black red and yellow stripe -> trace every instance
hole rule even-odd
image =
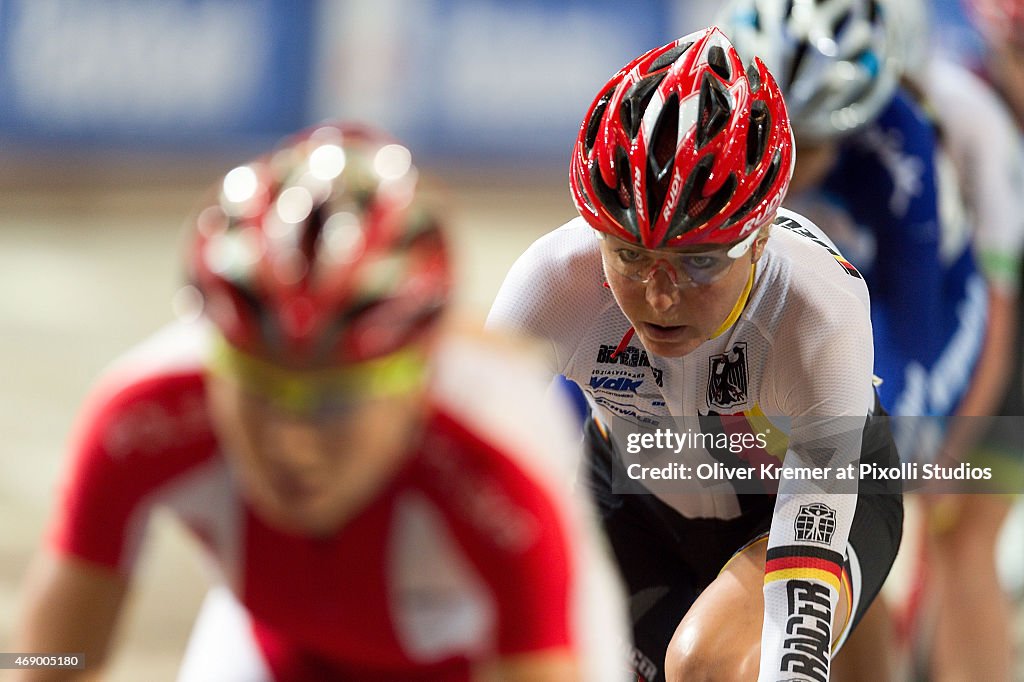
[[[839,595],[846,594],[846,599],[839,598],[840,603],[846,602],[845,627],[850,627],[854,608],[854,596],[849,571],[843,556],[836,552],[822,548],[791,545],[769,549],[766,555],[765,584],[780,580],[799,579],[808,579],[821,581],[833,587]]]
[[[835,589],[837,593],[842,592],[844,579],[844,560],[841,554],[828,549],[795,545],[768,549],[766,559],[765,584],[779,580],[802,579],[810,579],[826,583]],[[846,576],[845,583],[850,582]]]
[[[765,584],[779,580],[787,580],[792,578],[820,580],[836,588],[840,595],[839,604],[845,603],[845,629],[851,627],[854,607],[854,596],[849,567],[842,555],[836,552],[820,548],[801,546],[788,546],[770,549],[766,553]],[[761,543],[768,541],[768,535],[764,534],[756,538],[736,552],[724,566],[720,574],[741,554]],[[842,639],[840,632],[833,640],[833,646]],[[842,594],[846,594],[846,600],[842,599]]]
[[[848,274],[862,280],[862,276],[852,263],[845,259],[841,254],[833,253],[835,260],[846,270]]]

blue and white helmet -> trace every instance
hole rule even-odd
[[[798,139],[821,141],[844,136],[873,121],[895,92],[902,70],[897,48],[897,31],[888,0],[731,0],[724,9],[718,23],[745,60],[757,55],[765,62],[783,91],[793,128]]]

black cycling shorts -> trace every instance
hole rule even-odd
[[[585,428],[586,455],[582,480],[588,483],[628,593],[633,639],[632,659],[636,671],[645,682],[664,682],[663,668],[666,649],[678,625],[698,596],[716,577],[732,556],[770,530],[776,496],[748,494],[738,496],[743,513],[731,520],[685,518],[636,482],[637,489],[624,494],[613,492],[612,482],[630,481],[611,442],[590,419]],[[898,482],[861,482],[848,543],[856,556],[860,577],[851,631],[880,590],[893,564],[902,536],[903,510],[902,495]],[[882,466],[898,466],[898,458],[886,415],[876,400],[876,414],[866,422],[862,444],[861,462],[874,462]],[[847,572],[851,570],[848,551]]]

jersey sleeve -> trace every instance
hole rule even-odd
[[[843,565],[857,500],[858,472],[863,426],[874,404],[871,373],[873,355],[870,324],[863,300],[852,299],[819,304],[789,327],[788,335],[779,339],[781,353],[790,368],[779,385],[780,403],[792,417],[789,444],[783,463],[783,470],[819,471],[823,478],[815,479],[780,476],[775,512],[769,536],[763,591],[764,601],[760,680],[828,680],[834,618],[843,581]]]
[[[595,239],[590,229],[579,219],[539,238],[515,262],[503,282],[488,314],[486,325],[491,331],[504,331],[535,338],[549,345],[549,367],[553,374],[563,373],[579,342],[578,330],[586,328],[593,312],[588,306],[580,305],[570,296],[558,293],[600,290],[603,279],[599,259],[587,258],[586,241]]]
[[[154,377],[125,384],[103,381],[87,401],[71,437],[69,457],[48,534],[48,545],[60,554],[71,555],[124,574],[129,574],[141,544],[160,487],[212,450],[212,438],[206,421],[201,379],[197,373],[184,374]]]
[[[1019,261],[1024,245],[1024,206],[1022,200],[1024,185],[1024,147],[1019,133],[1006,106],[987,84],[964,67],[944,59],[933,59],[929,65],[928,94],[933,100],[941,120],[944,143],[956,167],[958,182],[962,189],[968,218],[973,224],[973,236],[980,264],[989,282],[1000,290],[1012,293],[1019,287]]]

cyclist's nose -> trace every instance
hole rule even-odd
[[[264,435],[266,441],[274,446],[267,449],[268,456],[273,459],[276,466],[295,472],[320,466],[327,455],[329,448],[325,448],[324,437],[320,429],[315,423],[290,418],[269,420]]]
[[[659,262],[654,267],[649,280],[646,285],[645,297],[648,304],[657,312],[664,312],[677,303],[680,297],[680,292],[677,286],[678,275],[669,263]]]

